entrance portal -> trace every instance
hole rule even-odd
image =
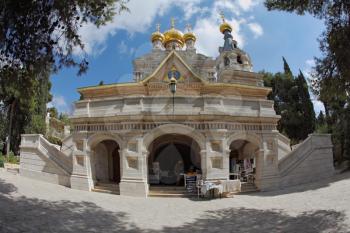
[[[247,182],[254,183],[256,175],[257,163],[257,154],[259,150],[259,147],[252,143],[246,140],[236,140],[231,143],[230,148],[230,157],[229,161],[230,161],[229,167],[230,175],[230,179],[239,179],[243,182]]]
[[[184,184],[184,174],[190,173],[193,174],[201,174],[201,161],[199,152],[200,150],[198,144],[191,138],[185,135],[173,134],[168,134],[155,139],[149,148],[150,154],[148,161],[149,173],[148,179],[150,184],[157,185],[177,185],[179,186]]]
[[[91,159],[91,165],[92,177],[95,183],[101,182],[102,183],[119,183],[121,178],[120,173],[120,166],[119,145],[115,141],[111,140],[104,140],[96,145],[96,146],[92,148],[93,152]]]

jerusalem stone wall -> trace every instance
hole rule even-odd
[[[325,134],[311,134],[304,142],[299,145],[289,154],[279,161],[278,165],[280,173],[280,186],[281,188],[290,186],[312,182],[322,180],[330,177],[334,174],[333,157],[331,135]]]

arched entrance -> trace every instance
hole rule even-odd
[[[230,146],[229,169],[230,175],[230,179],[240,179],[241,182],[254,184],[255,182],[257,171],[259,169],[258,164],[259,146],[252,142],[248,140],[244,139],[238,139],[231,142]]]
[[[119,150],[120,148],[117,142],[113,140],[107,139],[102,141],[101,141],[91,147],[92,151],[90,162],[91,160],[91,172],[92,178],[95,184],[102,183],[112,183],[119,184],[121,179],[120,170],[120,159]]]
[[[150,185],[182,186],[184,183],[184,178],[183,174],[192,173],[201,174],[201,165],[200,148],[197,142],[189,136],[178,134],[168,134],[157,137],[149,146],[148,150],[150,153],[148,159],[148,181]]]

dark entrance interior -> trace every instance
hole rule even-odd
[[[155,139],[149,148],[150,154],[148,161],[149,174],[148,178],[151,185],[161,185],[182,186],[184,181],[183,182],[184,174],[187,173],[196,172],[197,174],[201,174],[201,164],[198,144],[191,138],[184,135],[172,134],[168,134]]]
[[[115,141],[111,140],[104,140],[97,144],[93,149],[94,153],[91,159],[91,164],[92,176],[95,182],[100,183],[120,183],[121,178],[120,171],[120,164],[119,145]]]

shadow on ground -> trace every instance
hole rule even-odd
[[[201,215],[192,223],[184,223],[184,225],[177,227],[166,227],[158,231],[147,229],[147,225],[142,228],[131,222],[127,213],[107,211],[93,203],[89,202],[53,201],[40,200],[35,198],[19,197],[15,197],[10,194],[17,190],[13,185],[6,183],[0,179],[0,232],[25,232],[29,233],[46,232],[79,232],[83,233],[88,232],[142,232],[146,233],[175,232],[254,232],[301,232],[305,233],[318,232],[346,232],[343,222],[345,218],[344,213],[328,210],[321,210],[313,212],[307,212],[294,217],[277,210],[261,210],[241,208],[229,208],[216,211],[211,211],[205,212]]]

